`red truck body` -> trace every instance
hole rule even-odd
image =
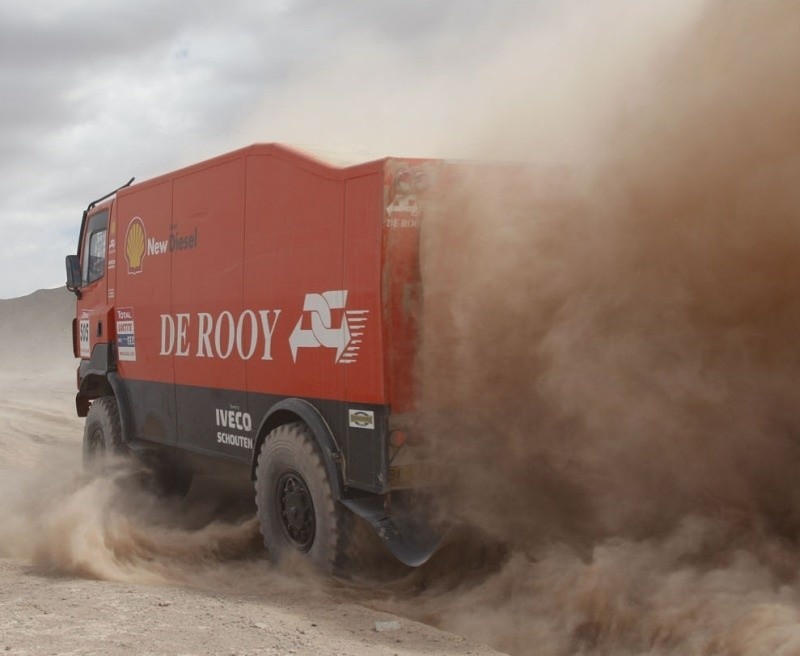
[[[94,398],[113,395],[118,405],[123,438],[130,447],[156,446],[242,465],[254,474],[260,446],[271,430],[288,421],[303,421],[314,430],[336,500],[371,498],[373,521],[378,497],[385,508],[387,493],[407,480],[406,472],[390,468],[390,451],[403,441],[404,422],[415,404],[413,367],[420,293],[419,254],[420,202],[441,168],[437,161],[388,158],[343,168],[330,166],[284,146],[271,144],[251,146],[117,191],[114,198],[91,207],[84,216],[78,255],[81,281],[71,280],[79,295],[74,331],[75,353],[79,358],[77,409],[85,417]]]

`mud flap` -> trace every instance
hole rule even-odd
[[[378,495],[371,495],[352,499],[342,499],[341,503],[356,514],[370,523],[377,534],[393,556],[408,566],[415,567],[422,565],[435,553],[442,539],[442,528],[435,526],[420,510],[413,511],[402,504],[393,503],[390,511],[386,510],[385,497]]]

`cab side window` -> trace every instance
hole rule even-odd
[[[88,254],[88,272],[87,283],[91,283],[103,277],[105,269],[106,245],[106,230],[102,230],[91,233]]]
[[[86,239],[83,254],[82,271],[83,285],[90,284],[104,277],[106,261],[106,239],[108,216],[108,212],[104,211],[90,217],[88,221]]]

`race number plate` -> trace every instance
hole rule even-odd
[[[84,318],[82,317],[79,322],[79,350],[81,358],[87,358],[91,356],[90,345],[90,321],[88,317]]]
[[[397,489],[426,487],[443,484],[443,479],[441,469],[432,463],[424,462],[421,462],[389,467],[389,480],[391,489]]]

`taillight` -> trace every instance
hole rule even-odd
[[[424,438],[419,433],[413,432],[407,432],[399,430],[394,430],[390,432],[389,441],[390,445],[395,448],[399,448],[405,445],[412,446],[418,446],[424,442]]]
[[[395,430],[390,433],[389,441],[392,447],[399,448],[403,446],[406,442],[406,435],[403,431]]]

